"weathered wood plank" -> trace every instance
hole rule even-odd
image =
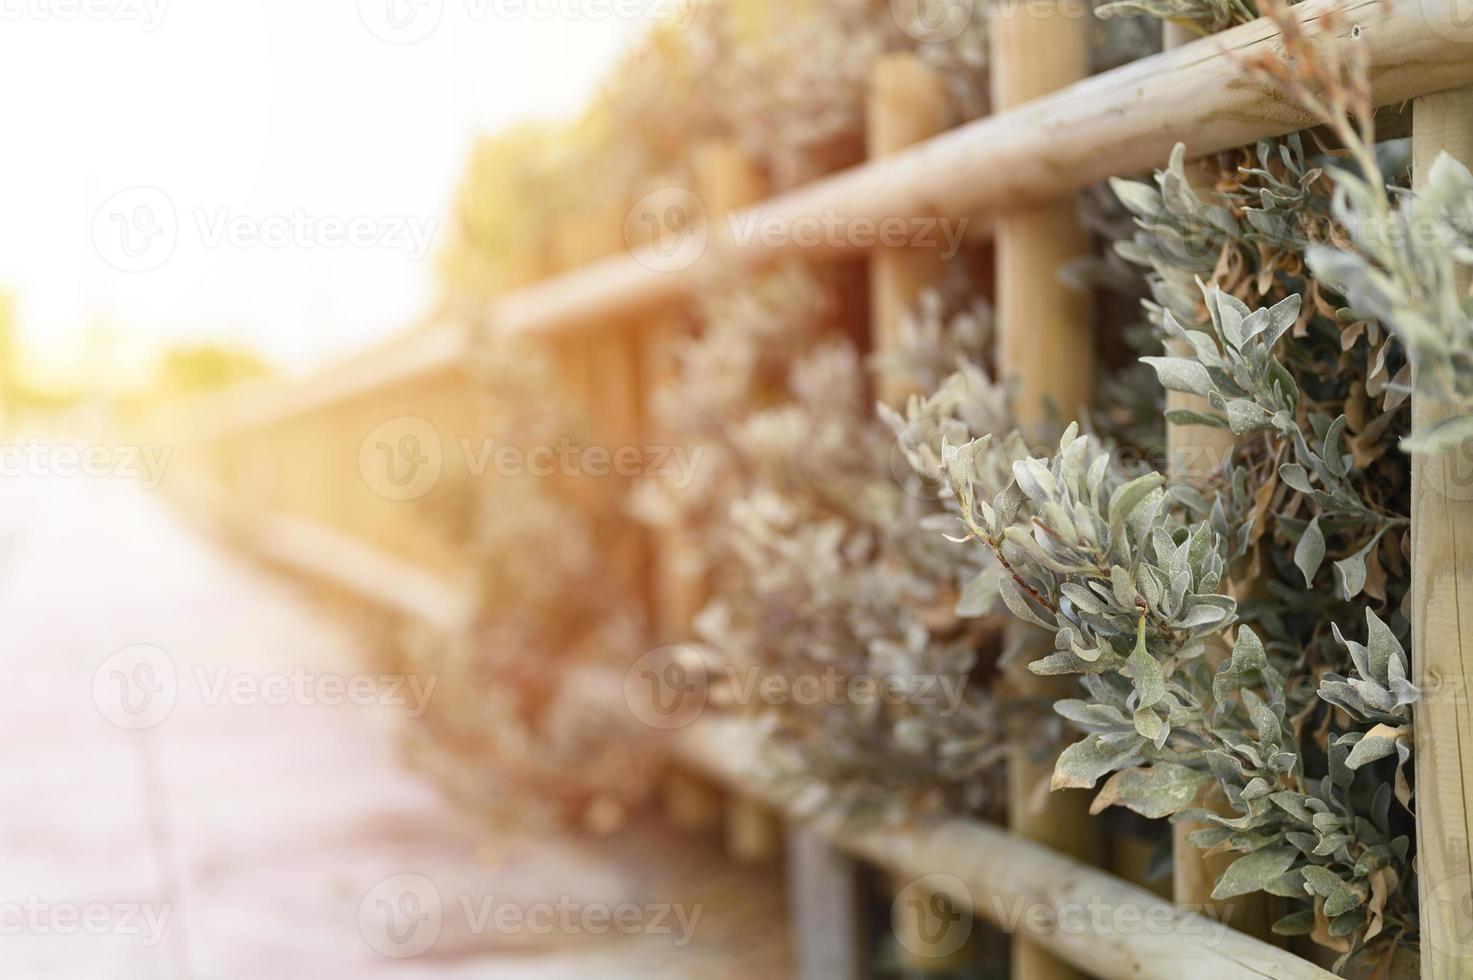
[[[1050,848],[1017,837],[1005,829],[966,819],[942,819],[902,829],[857,830],[841,823],[817,823],[815,830],[846,850],[898,875],[920,876],[940,871],[954,878],[961,891],[954,898],[969,905],[977,915],[1004,928],[1015,928],[1065,961],[1102,980],[1178,980],[1201,977],[1216,980],[1331,980],[1333,974],[1271,945],[1172,906],[1144,890]],[[674,749],[685,763],[727,784],[748,789],[773,785],[762,769],[759,751],[760,737],[747,721],[732,719],[703,718],[675,734]]]
[[[912,53],[899,53],[880,58],[872,68],[866,110],[867,153],[871,160],[887,156],[943,132],[949,119],[944,82]],[[877,247],[870,255],[871,345],[877,352],[895,347],[904,320],[923,290],[938,283],[946,270],[941,248],[915,245],[897,248]],[[901,405],[909,394],[906,379],[882,376],[876,378],[878,398],[892,405]]]
[[[797,980],[860,980],[866,973],[864,966],[862,902],[857,862],[815,829],[796,822],[789,825],[787,836],[787,873]]]
[[[1473,974],[1473,856],[1469,842],[1473,834],[1473,715],[1469,683],[1473,676],[1473,477],[1468,470],[1467,443],[1444,452],[1412,457],[1412,665],[1416,684],[1425,694],[1415,710],[1415,761],[1422,976],[1428,980],[1452,980]],[[1413,104],[1413,181],[1420,185],[1436,156],[1444,150],[1465,163],[1473,162],[1473,88],[1416,99]],[[1473,408],[1441,404],[1413,395],[1413,426],[1422,427]]]
[[[1000,376],[1015,383],[1015,407],[1020,425],[1032,433],[1040,433],[1052,413],[1064,420],[1075,419],[1090,400],[1094,374],[1094,342],[1089,295],[1060,282],[1058,272],[1065,262],[1089,254],[1090,242],[1077,220],[1073,195],[1023,211],[1010,211],[997,217],[995,232],[998,336],[995,360]],[[1086,76],[1089,64],[1086,23],[1057,5],[1003,6],[992,22],[991,94],[995,111],[1006,112]],[[1104,854],[1102,826],[1088,815],[1089,794],[1079,791],[1048,792],[1055,756],[1040,752],[1031,725],[1018,734],[1008,758],[1009,826],[1016,835],[1097,864]],[[1012,944],[1012,976],[1018,980],[1072,980],[1084,975],[1030,936],[1015,931]],[[1036,677],[1020,664],[1010,672],[1009,685],[1020,697],[1051,700],[1063,692],[1058,679]]]
[[[871,162],[765,202],[754,211],[779,226],[792,227],[798,218],[815,215],[841,222],[929,216],[959,217],[1044,203],[1109,176],[1140,171],[1162,163],[1175,143],[1184,141],[1195,155],[1216,152],[1312,126],[1316,121],[1272,86],[1245,78],[1238,65],[1243,58],[1276,48],[1280,34],[1270,20],[1262,19],[1072,84],[1056,92],[971,123],[884,160]],[[1382,106],[1473,83],[1473,64],[1452,4],[1384,3],[1379,0],[1309,0],[1290,9],[1314,43],[1340,48],[1359,44],[1368,57],[1374,102]],[[647,310],[675,302],[699,281],[706,263],[765,263],[800,250],[810,259],[833,259],[862,248],[853,235],[810,249],[792,238],[735,247],[718,223],[701,263],[678,272],[664,271],[647,257],[622,256],[504,297],[494,304],[492,315],[510,331],[583,329],[614,309]],[[1325,25],[1325,13],[1340,10],[1340,25],[1333,33]]]

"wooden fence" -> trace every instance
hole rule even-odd
[[[821,215],[846,223],[927,217],[965,218],[994,242],[1000,333],[995,354],[1000,372],[1017,380],[1025,420],[1049,398],[1066,407],[1084,403],[1093,369],[1086,296],[1054,284],[1057,263],[1085,250],[1069,196],[1080,186],[1161,166],[1176,141],[1203,155],[1309,127],[1314,122],[1268,86],[1244,78],[1241,58],[1276,48],[1278,29],[1263,19],[1087,79],[1082,20],[1031,3],[1028,15],[999,19],[993,42],[993,116],[943,133],[941,89],[916,62],[892,56],[875,66],[868,109],[871,162],[767,201],[756,173],[731,146],[712,146],[702,156],[697,189],[710,214],[708,246],[693,267],[672,271],[652,249],[624,248],[623,213],[570,230],[541,253],[539,281],[501,294],[488,314],[495,329],[548,344],[615,446],[655,435],[643,396],[670,366],[669,340],[690,326],[687,300],[710,265],[754,268],[795,252],[811,263],[864,258],[871,264],[872,344],[891,344],[900,311],[941,272],[937,256],[832,243],[801,249],[791,241],[732,241],[725,213],[792,224]],[[358,462],[374,429],[400,416],[424,419],[443,443],[477,436],[474,383],[467,370],[467,334],[457,325],[440,323],[298,385],[262,385],[184,410],[171,427],[191,430],[176,456],[176,481],[209,518],[250,546],[396,613],[454,628],[472,609],[466,549],[387,488],[366,486]],[[1194,916],[1101,869],[1106,843],[1075,792],[1053,794],[1042,811],[1024,812],[1033,765],[1019,756],[1012,766],[1012,833],[969,820],[861,833],[825,824],[788,830],[799,958],[806,976],[853,976],[862,971],[851,901],[853,860],[869,862],[906,881],[940,871],[965,884],[957,899],[993,921],[1018,898],[1048,910],[1049,916],[1021,921],[1013,946],[1013,976],[1023,978],[1325,977],[1327,970],[1244,931],[1213,937]],[[1375,105],[1405,128],[1408,102],[1417,178],[1440,149],[1473,162],[1473,54],[1451,3],[1311,0],[1291,9],[1313,42],[1324,49],[1360,45],[1368,54]],[[1423,893],[1422,977],[1467,977],[1456,953],[1473,932],[1473,907],[1428,898],[1430,887],[1473,874],[1468,841],[1473,824],[1473,727],[1459,698],[1419,706],[1416,719],[1419,876]],[[1473,616],[1458,614],[1473,591],[1473,548],[1456,539],[1473,528],[1473,503],[1434,498],[1414,472],[1415,596],[1413,659],[1418,681],[1460,691],[1473,667]],[[780,845],[779,825],[765,805],[742,721],[705,718],[678,734],[675,751],[694,774],[668,787],[673,816],[692,827],[724,819],[734,854],[761,859]],[[703,593],[678,558],[691,543],[669,534],[653,541],[651,603],[668,641],[686,626]],[[1067,906],[1092,901],[1172,924],[1158,929],[1079,931],[1056,927]],[[1177,848],[1176,903],[1200,907],[1213,877],[1193,848]],[[709,785],[727,786],[734,796],[722,805]],[[464,465],[449,451],[439,454],[443,468]],[[1260,925],[1241,916],[1234,923],[1261,936]],[[1173,443],[1201,436],[1175,429]],[[1419,423],[1434,410],[1417,402]]]

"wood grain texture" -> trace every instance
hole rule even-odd
[[[943,80],[911,53],[899,53],[880,58],[872,68],[866,108],[867,154],[871,160],[886,156],[943,132],[948,122],[947,99]],[[902,324],[923,290],[937,284],[945,273],[945,259],[938,247],[915,246],[902,248],[875,247],[870,256],[871,345],[876,352],[895,348]],[[913,391],[908,379],[882,375],[876,378],[877,397],[890,405],[900,405]]]
[[[1215,901],[1210,897],[1217,879],[1238,856],[1230,852],[1209,856],[1190,842],[1191,835],[1207,826],[1199,821],[1184,821],[1172,824],[1173,848],[1172,894],[1177,905],[1197,909],[1211,909],[1241,930],[1264,939],[1271,937],[1271,911],[1268,896],[1261,894],[1240,897],[1231,901]],[[1229,459],[1238,440],[1229,430],[1197,425],[1166,423],[1168,472],[1171,478],[1200,485]],[[1216,414],[1206,397],[1170,391],[1166,393],[1166,410],[1186,410],[1206,414]],[[1165,23],[1162,40],[1168,49],[1189,43],[1198,36],[1179,25]],[[1195,187],[1211,187],[1211,177],[1200,164],[1188,164],[1187,175]],[[1191,355],[1190,343],[1174,338],[1167,341],[1168,353],[1177,356]],[[1231,811],[1226,800],[1220,797],[1203,802],[1227,814]],[[1221,660],[1228,650],[1222,641],[1214,643],[1209,655]]]
[[[1011,210],[996,217],[995,232],[998,337],[995,358],[999,375],[1015,383],[1015,408],[1020,426],[1033,435],[1043,432],[1051,415],[1072,421],[1090,401],[1095,362],[1090,298],[1086,292],[1064,286],[1057,274],[1065,262],[1090,254],[1089,238],[1077,221],[1073,195],[1025,210]],[[995,111],[1005,112],[1085,77],[1089,64],[1086,23],[1059,7],[1015,3],[1000,7],[992,22],[991,90]],[[1008,764],[1009,826],[1016,835],[1094,864],[1104,860],[1103,827],[1088,814],[1089,794],[1078,790],[1047,792],[1057,753],[1039,745],[1032,726],[1023,727],[1009,753]],[[1085,975],[1028,934],[1013,932],[1012,975],[1017,980],[1072,980]],[[1035,676],[1018,663],[1009,674],[1009,685],[1021,698],[1051,700],[1066,695],[1068,682]]]
[[[787,860],[789,904],[791,908],[796,980],[860,980],[864,975],[862,938],[864,923],[860,885],[855,860],[817,830],[794,821],[787,830]]]
[[[1415,711],[1415,759],[1419,886],[1421,903],[1422,975],[1427,980],[1452,980],[1473,975],[1473,854],[1468,843],[1473,834],[1473,714],[1468,683],[1473,676],[1473,478],[1469,466],[1469,444],[1451,450],[1412,457],[1412,669],[1423,696]],[[1413,105],[1413,180],[1420,185],[1436,156],[1444,150],[1465,163],[1473,162],[1473,88],[1416,99]],[[1473,406],[1451,406],[1413,395],[1413,427],[1420,428],[1452,416],[1473,411]]]
[[[903,52],[882,57],[872,66],[866,108],[867,157],[872,160],[892,154],[943,132],[949,119],[944,81],[911,53]],[[876,247],[869,254],[870,296],[870,342],[876,354],[895,350],[902,341],[902,326],[924,290],[938,284],[946,272],[946,259],[939,248],[915,247],[896,248]],[[948,950],[937,944],[946,942],[946,930],[929,931],[897,900],[890,925],[897,939],[896,954],[907,971],[920,974],[946,972],[960,964],[967,950]],[[899,407],[916,390],[913,379],[882,371],[875,378],[876,394],[881,401]],[[894,883],[898,894],[912,884],[904,876]]]
[[[655,563],[655,605],[662,642],[680,642],[689,638],[691,622],[709,597],[709,585],[701,556],[701,548],[689,528],[675,528],[661,536]],[[766,183],[757,165],[733,143],[704,144],[695,154],[697,192],[709,214],[721,217],[758,199],[766,192]],[[660,335],[646,352],[653,385],[673,379],[678,368],[673,349],[686,335],[682,321],[665,316],[659,326]]]
[[[1187,977],[1220,980],[1333,980],[1331,973],[1271,945],[1178,909],[1148,892],[1064,854],[985,823],[962,819],[940,819],[901,829],[858,830],[841,822],[813,824],[814,829],[842,848],[897,875],[919,876],[942,872],[953,879],[954,897],[987,921],[1026,932],[1041,947],[1090,976],[1111,980],[1182,980]],[[706,718],[676,733],[673,749],[685,763],[730,786],[773,786],[760,761],[760,736],[746,720]]]
[[[725,809],[725,838],[727,855],[740,864],[757,864],[771,861],[781,853],[783,839],[782,822],[765,803],[745,794],[737,794],[728,799]]]
[[[818,215],[844,220],[926,216],[960,217],[1040,205],[1107,176],[1137,172],[1163,163],[1175,142],[1185,142],[1193,154],[1204,155],[1305,128],[1314,121],[1276,89],[1245,77],[1239,66],[1244,57],[1275,49],[1279,32],[1269,20],[1261,19],[1089,78],[955,129],[895,155],[851,169],[770,200],[755,209],[760,215],[791,226],[798,217]],[[1467,31],[1455,24],[1453,4],[1436,3],[1383,4],[1380,0],[1309,0],[1290,8],[1314,43],[1336,47],[1360,44],[1368,56],[1374,102],[1383,106],[1473,83],[1473,58],[1468,57]],[[860,248],[853,240],[806,250],[796,242],[733,244],[718,226],[700,262],[680,271],[663,271],[647,255],[631,254],[600,262],[532,288],[509,294],[493,304],[492,316],[508,330],[584,330],[615,309],[651,309],[674,304],[698,282],[706,264],[763,264],[799,250],[812,259],[834,259]],[[1323,18],[1331,9],[1341,11],[1341,27],[1331,32]]]

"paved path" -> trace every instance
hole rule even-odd
[[[5,683],[0,686],[0,972],[6,978],[230,978],[348,978],[779,977],[787,974],[781,890],[771,874],[736,871],[698,844],[648,830],[596,845],[565,840],[485,841],[426,781],[398,766],[392,727],[402,707],[327,703],[343,693],[332,684],[355,673],[352,636],[298,600],[290,585],[224,552],[174,516],[161,497],[127,483],[91,480],[13,480],[0,487],[0,599]]]

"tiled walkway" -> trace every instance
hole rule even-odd
[[[422,779],[398,764],[392,727],[402,707],[323,703],[342,696],[332,682],[356,673],[352,637],[295,597],[288,584],[223,551],[176,517],[162,499],[125,482],[34,480],[0,486],[0,599],[5,683],[0,685],[0,977],[226,979],[352,978],[779,977],[787,974],[781,887],[771,874],[733,870],[703,845],[647,830],[595,845],[564,840],[486,841]],[[696,914],[691,942],[677,941]]]

